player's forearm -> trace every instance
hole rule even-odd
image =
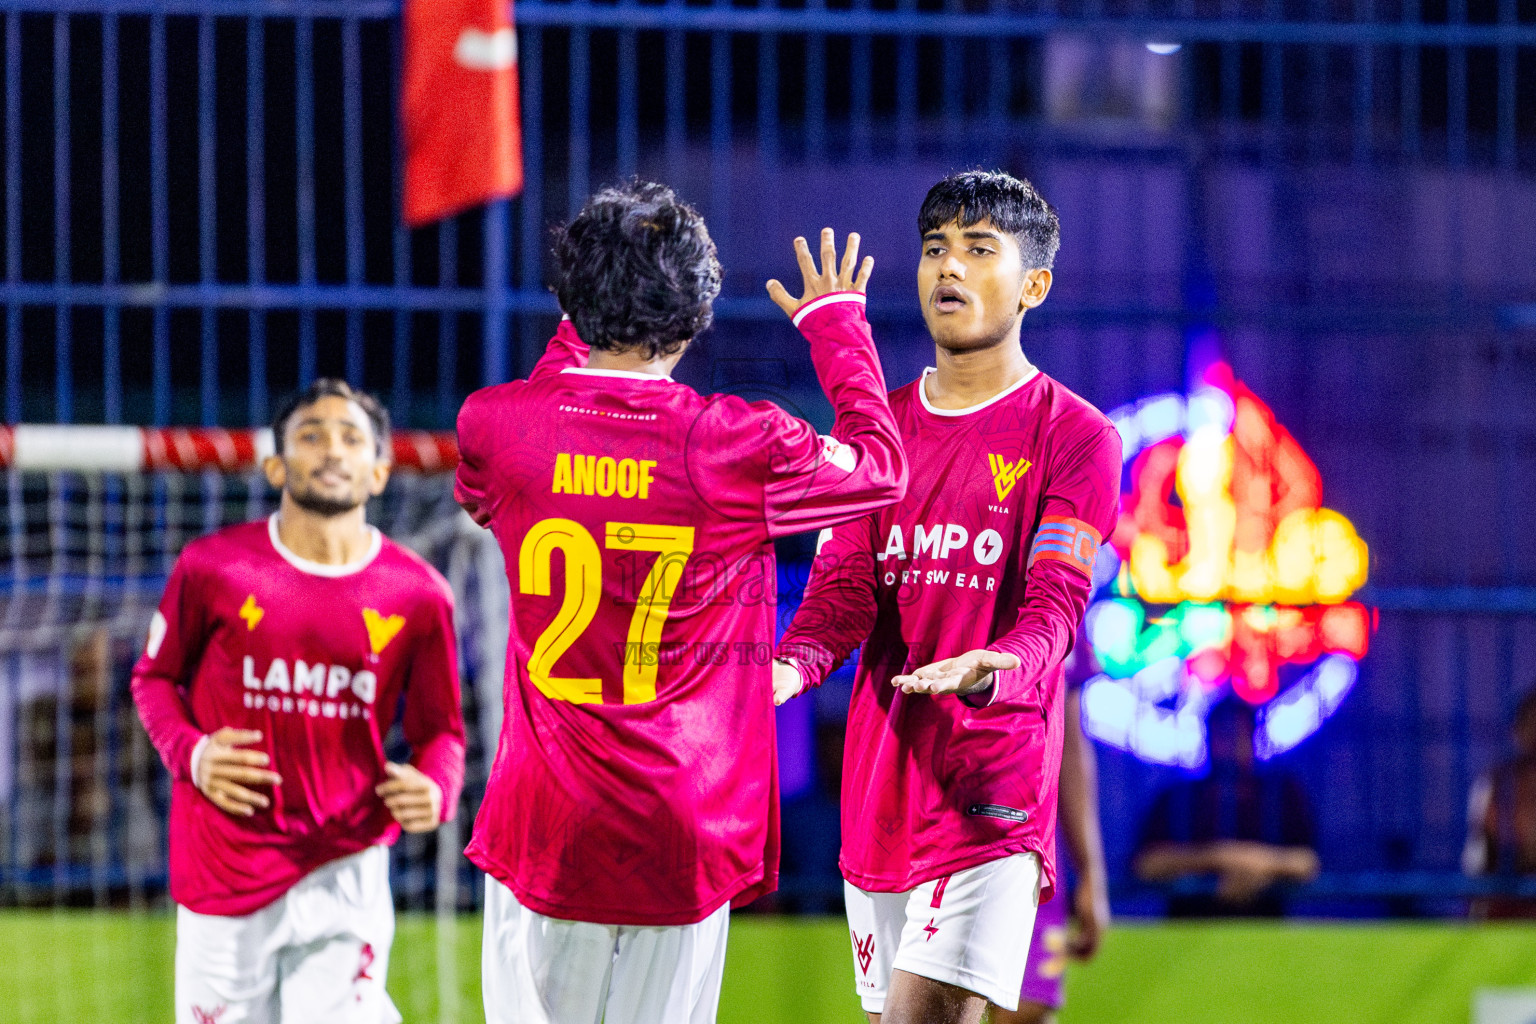
[[[990,650],[1011,654],[1019,658],[1019,667],[993,672],[991,690],[979,694],[986,702],[1017,699],[1033,692],[1043,679],[1064,660],[1070,648],[1073,634],[1087,604],[1088,580],[1075,570],[1053,561],[1040,561],[1031,570],[1026,597],[1014,627],[987,645]]]
[[[828,305],[809,304],[804,319],[796,319],[809,344],[813,364],[835,414],[832,436],[849,450],[851,467],[832,458],[794,498],[793,507],[773,518],[779,533],[790,533],[830,525],[888,505],[904,496],[908,472],[905,451],[889,404],[886,385],[867,320],[863,317],[863,295],[847,294],[817,300],[840,299]]]
[[[1214,846],[1206,844],[1187,844],[1159,843],[1151,846],[1136,857],[1133,865],[1136,876],[1146,882],[1170,882],[1190,875],[1213,874],[1221,868]]]
[[[1080,725],[1079,694],[1071,692],[1066,702],[1065,732],[1059,801],[1062,831],[1073,862],[1082,878],[1101,886],[1107,880],[1098,801],[1096,753],[1092,743],[1083,733]]]
[[[415,752],[411,764],[437,784],[442,794],[442,821],[448,821],[454,817],[462,791],[465,772],[465,742],[462,729],[455,733],[449,729],[417,746],[413,744]]]
[[[828,603],[817,603],[808,608],[804,603],[778,645],[777,656],[792,662],[801,673],[804,689],[816,688],[854,652],[867,636],[873,620],[873,610],[868,616],[860,615],[858,611]]]
[[[1320,866],[1316,853],[1308,847],[1280,847],[1275,849],[1273,861],[1273,874],[1276,879],[1299,883],[1309,882],[1316,877]]]
[[[191,754],[204,733],[193,721],[177,686],[169,680],[150,675],[136,674],[131,681],[132,695],[146,732],[172,777],[180,781],[191,781]]]
[[[1122,448],[1118,432],[1108,426],[1061,456],[1052,484],[1047,489],[1042,515],[1031,544],[1024,601],[1014,627],[988,646],[993,650],[1014,655],[1020,659],[1019,667],[995,673],[991,700],[1015,698],[1031,693],[1046,672],[1054,670],[1067,654],[1092,592],[1092,576],[1099,545],[1116,523]]]
[[[865,315],[865,298],[861,293],[843,292],[822,296],[803,305],[792,320],[808,342],[812,362],[822,389],[838,413],[871,405],[880,407],[886,419],[892,419],[886,398],[887,389],[869,324]]]
[[[451,818],[463,786],[466,744],[459,686],[452,606],[446,601],[436,609],[437,619],[431,632],[418,648],[410,684],[407,688],[402,719],[403,733],[413,752],[412,765],[437,784],[443,795],[443,821]]]
[[[867,638],[876,618],[874,561],[872,553],[852,546],[868,534],[855,523],[842,529],[851,531],[852,536],[837,537],[815,559],[803,600],[778,647],[778,656],[792,660],[801,671],[806,689],[817,686]]]
[[[792,624],[791,632],[787,632],[778,645],[776,657],[789,662],[801,673],[802,691],[817,687],[844,662],[856,647],[857,643],[828,642],[814,631],[808,630],[795,631]]]

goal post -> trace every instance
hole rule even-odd
[[[0,464],[5,484],[0,501],[0,822],[0,905],[113,907],[162,905],[165,893],[167,780],[134,712],[127,682],[171,567],[184,545],[201,535],[270,514],[278,499],[259,470],[262,459],[273,451],[272,431],[118,426],[19,425],[0,427]],[[454,503],[451,484],[458,453],[452,433],[398,430],[392,434],[390,485],[369,506],[369,521],[440,569],[454,590],[470,760],[459,821],[470,821],[499,730],[507,616],[506,584],[499,547]],[[397,903],[449,914],[477,902],[455,821],[434,837],[403,836],[394,859]]]

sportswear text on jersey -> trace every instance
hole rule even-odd
[[[308,664],[302,659],[295,659],[290,670],[288,660],[274,657],[263,676],[256,673],[256,659],[248,654],[243,660],[243,684],[248,691],[261,691],[257,694],[246,693],[244,703],[247,708],[265,707],[270,710],[327,717],[368,717],[376,694],[378,677],[369,670],[354,671],[343,665]]]

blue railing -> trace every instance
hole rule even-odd
[[[1317,150],[1367,162],[1428,159],[1522,169],[1536,142],[1536,101],[1516,73],[1536,52],[1536,25],[1509,1],[1311,6],[1307,17],[1282,17],[1274,4],[1051,3],[1032,10],[951,0],[788,4],[522,3],[518,8],[527,193],[428,231],[408,232],[398,222],[393,98],[398,4],[384,0],[4,0],[4,19],[5,417],[245,424],[265,419],[270,395],[324,370],[382,387],[407,418],[443,427],[465,389],[524,367],[554,306],[544,288],[545,225],[566,216],[595,184],[640,172],[689,180],[727,251],[775,226],[740,206],[744,160],[757,168],[821,162],[881,168],[886,160],[997,161],[1022,145],[1033,153],[1107,153],[1114,145],[1076,135],[1047,116],[1040,65],[1052,39],[1066,35],[1181,42],[1181,106],[1167,130],[1131,143],[1129,159],[1187,161],[1197,149],[1227,146],[1277,162]],[[1216,312],[1302,323],[1349,312],[1423,323],[1445,320],[1444,309],[1282,301],[1258,311],[1219,307]],[[1184,310],[1122,295],[1096,305],[1061,302],[1051,312],[1058,323],[1178,321]],[[731,282],[721,321],[772,317],[753,286]],[[1526,306],[1465,296],[1450,314],[1519,323]]]
[[[780,315],[761,295],[761,279],[783,271],[788,237],[830,220],[861,229],[880,262],[870,307],[894,383],[926,358],[902,265],[920,190],[946,169],[975,162],[1026,170],[1063,209],[1067,228],[1059,286],[1031,329],[1031,357],[1105,408],[1182,385],[1187,328],[1214,324],[1230,335],[1236,364],[1312,449],[1354,430],[1378,445],[1362,457],[1393,472],[1353,486],[1320,457],[1331,504],[1340,499],[1379,559],[1364,599],[1383,610],[1384,631],[1337,729],[1360,771],[1399,755],[1412,776],[1336,830],[1405,840],[1405,865],[1448,867],[1465,784],[1499,748],[1536,599],[1523,515],[1529,429],[1515,408],[1493,428],[1475,419],[1478,409],[1522,392],[1470,392],[1448,424],[1410,422],[1403,409],[1440,377],[1492,364],[1504,385],[1522,380],[1536,293],[1517,228],[1536,169],[1536,19],[1513,0],[1313,0],[1295,17],[1270,0],[1081,1],[1025,5],[982,0],[787,0],[778,4],[536,2],[517,6],[526,192],[417,232],[399,223],[398,4],[389,0],[3,0],[3,398],[5,419],[248,425],[266,420],[273,397],[322,372],[379,390],[404,423],[447,428],[468,389],[527,369],[557,311],[547,289],[547,226],[568,216],[593,187],[637,173],[668,180],[705,211],[729,272],[715,335],[783,366],[772,387],[817,413],[814,383],[782,345]],[[1376,238],[1421,195],[1445,243],[1429,278],[1401,264],[1425,237]],[[1469,507],[1484,510],[1499,551],[1479,567],[1450,555]],[[1306,185],[1313,172],[1403,201],[1361,213]],[[1072,40],[1089,40],[1095,78],[1111,79],[1114,60],[1133,68],[1123,95],[1071,77]],[[1212,226],[1259,191],[1272,192],[1256,234]],[[1490,251],[1466,182],[1497,190]],[[1145,779],[1110,763],[1105,770],[1131,812]],[[688,368],[702,386],[729,386],[722,359]],[[1498,473],[1442,483],[1487,456]],[[1280,236],[1267,260],[1243,261],[1259,237]],[[1371,852],[1330,878],[1347,880],[1383,858]],[[1434,513],[1410,524],[1397,493]],[[1144,42],[1180,43],[1177,55],[1148,54]],[[1323,779],[1332,764],[1319,754],[1306,770]]]

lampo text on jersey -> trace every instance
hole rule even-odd
[[[991,592],[997,589],[997,577],[977,573],[955,572],[952,583],[950,568],[921,568],[901,566],[897,562],[922,559],[953,560],[963,563],[973,559],[975,564],[990,566],[998,562],[1004,553],[1006,546],[1000,533],[991,527],[979,531],[973,539],[965,526],[957,523],[917,524],[905,529],[898,523],[892,523],[883,550],[877,552],[875,558],[883,564],[880,575],[885,585],[948,585]]]
[[[369,717],[377,693],[378,677],[368,669],[355,671],[343,665],[318,662],[311,664],[302,659],[293,659],[291,671],[287,659],[273,658],[265,672],[258,676],[254,657],[248,655],[243,658],[243,681],[246,707],[291,713],[307,714],[311,717],[340,718]]]

